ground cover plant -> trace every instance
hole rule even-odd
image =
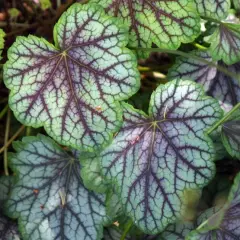
[[[235,240],[240,238],[240,2],[235,0],[99,0],[73,1],[25,0],[3,2],[0,10],[1,104],[0,121],[2,135],[0,185],[0,240],[122,240],[127,239],[154,240]]]

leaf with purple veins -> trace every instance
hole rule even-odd
[[[132,52],[125,47],[128,41],[127,30],[115,19],[106,15],[101,7],[93,4],[83,5],[76,3],[69,8],[61,17],[54,29],[55,46],[40,38],[32,36],[26,37],[19,37],[8,52],[9,61],[4,65],[4,80],[7,87],[11,90],[9,104],[17,119],[27,126],[38,127],[43,126],[48,134],[61,144],[83,150],[92,151],[103,147],[108,144],[112,137],[122,124],[122,112],[118,101],[130,98],[138,89],[140,85],[136,59]]]
[[[34,240],[38,239],[51,240],[67,239],[76,240],[100,240],[103,234],[103,225],[110,223],[111,219],[107,216],[105,204],[106,194],[97,194],[85,188],[80,173],[81,166],[78,157],[71,152],[66,152],[50,138],[39,134],[37,137],[25,137],[22,142],[15,142],[14,147],[18,153],[10,154],[10,165],[12,169],[16,174],[15,184],[12,187],[10,196],[6,204],[6,210],[8,215],[13,218],[18,218],[20,229],[23,239]],[[82,158],[81,152],[79,158]]]
[[[205,186],[212,178],[215,171],[215,167],[213,161],[215,157],[215,150],[211,139],[205,135],[205,131],[209,128],[222,117],[222,111],[216,100],[205,96],[202,87],[190,81],[172,81],[165,85],[160,85],[152,95],[149,110],[149,116],[127,104],[123,104],[124,122],[122,127],[113,141],[100,155],[102,171],[107,180],[116,188],[116,193],[120,197],[123,211],[127,215],[132,218],[137,227],[146,233],[154,235],[164,230],[168,224],[175,222],[179,217],[183,216],[185,209],[185,196],[186,190],[201,188]]]
[[[129,0],[91,0],[90,2],[96,3],[104,7],[108,14],[119,18],[129,29],[130,37],[129,42],[129,46],[132,47],[150,48],[153,43],[162,48],[171,49],[177,49],[181,43],[187,43],[193,41],[200,33],[200,20],[198,14],[193,9],[192,0],[186,0]]]

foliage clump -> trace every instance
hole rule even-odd
[[[19,12],[13,19],[9,16],[10,25],[0,31],[0,58],[5,97],[0,102],[4,106],[0,115],[6,122],[3,146],[0,150],[3,155],[4,176],[0,176],[0,239],[43,240],[121,240],[128,239],[151,240],[239,239],[240,194],[240,34],[239,5],[237,1],[187,0],[172,1],[168,0],[142,0],[124,1],[110,0],[68,1],[64,4],[47,0],[23,2],[24,12],[20,5],[9,5],[9,9],[15,9]],[[19,33],[8,29],[14,25],[24,27]],[[13,124],[20,127],[16,132],[11,132]],[[13,34],[17,40],[10,39]],[[8,15],[2,14],[3,19]]]

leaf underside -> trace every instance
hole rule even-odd
[[[49,138],[39,134],[37,137],[27,137],[23,138],[23,142],[15,142],[16,154],[12,154],[10,160],[12,168],[17,173],[17,181],[13,188],[6,207],[9,217],[18,218],[20,229],[24,239],[38,239],[55,240],[59,239],[84,240],[91,240],[102,239],[103,224],[108,222],[105,207],[105,195],[101,194],[97,194],[86,189],[83,184],[80,175],[80,165],[78,157],[64,151],[54,142]]]
[[[118,101],[128,98],[139,89],[139,74],[135,57],[131,51],[125,48],[128,41],[127,30],[114,19],[105,15],[104,11],[100,6],[92,5],[83,5],[76,3],[69,8],[62,16],[54,28],[55,47],[43,39],[32,36],[27,37],[19,37],[8,52],[9,61],[4,65],[4,80],[6,85],[11,91],[9,103],[17,119],[26,125],[36,127],[43,126],[49,135],[64,145],[88,151],[92,151],[105,146],[110,140],[113,134],[121,125],[122,114]]]
[[[121,19],[123,23],[129,27],[130,36],[129,47],[138,47],[147,48],[151,47],[153,43],[162,48],[173,49],[177,49],[181,43],[185,43],[193,41],[200,33],[199,16],[191,10],[191,1],[187,0],[157,0],[153,1],[149,0],[131,0],[133,1],[125,0],[121,1],[117,0],[92,0],[89,2],[97,3],[105,8],[107,13]]]
[[[149,117],[142,112],[134,109],[129,104],[123,104],[124,120],[123,126],[115,138],[112,144],[103,151],[100,156],[104,176],[117,187],[117,193],[121,199],[123,211],[132,218],[137,226],[146,233],[152,234],[156,234],[161,231],[169,224],[175,221],[184,211],[184,191],[189,188],[200,188],[207,184],[214,174],[215,169],[212,161],[216,155],[211,140],[204,133],[210,126],[222,116],[222,112],[217,102],[213,99],[204,96],[201,86],[189,81],[173,81],[163,86],[159,86],[157,90],[152,94],[149,110]]]
[[[239,81],[229,76],[213,67],[209,66],[208,64],[198,60],[187,58],[179,57],[174,65],[170,69],[168,74],[168,78],[173,79],[190,79],[202,84],[207,94],[217,99],[224,110],[227,111],[231,110],[233,106],[240,102],[240,88]],[[232,65],[228,66],[221,61],[217,62],[218,66],[226,68],[230,73],[240,74],[240,62]],[[212,59],[208,52],[198,51],[192,51],[191,54],[202,58],[212,63]]]
[[[231,189],[228,199],[227,203],[222,207],[215,207],[207,210],[200,215],[198,220],[198,224],[205,223],[188,235],[187,240],[197,240],[195,239],[204,240],[211,240],[215,239],[220,240],[236,240],[240,238],[240,220],[239,222],[240,216],[240,174],[238,174]]]

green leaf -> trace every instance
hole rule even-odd
[[[81,156],[81,163],[82,167],[81,172],[81,176],[83,180],[85,187],[96,192],[103,193],[105,193],[108,189],[108,185],[102,175],[101,170],[100,163],[97,158],[95,154],[89,153],[82,153]]]
[[[21,12],[16,8],[10,8],[9,10],[8,8],[8,13],[10,16],[10,18],[15,19],[19,16]]]
[[[191,79],[197,82],[202,84],[204,88],[208,95],[218,99],[221,106],[225,111],[228,111],[240,101],[240,89],[239,80],[229,76],[215,68],[202,61],[189,58],[179,57],[174,65],[170,69],[168,75],[168,79]],[[228,66],[221,61],[218,61],[216,64],[220,67],[224,68],[231,73],[240,74],[240,62],[232,65]],[[190,54],[201,58],[211,63],[213,60],[208,52],[200,51],[191,51]]]
[[[120,220],[118,219],[124,215],[122,208],[121,201],[119,197],[116,193],[114,189],[113,190],[109,190],[107,194],[106,207],[107,215],[111,217],[111,218],[115,220]]]
[[[5,33],[1,28],[0,31],[0,60],[3,58],[1,57],[2,51],[4,47],[4,38],[6,34]]]
[[[233,4],[235,8],[235,9],[239,11],[240,9],[240,1],[238,0],[233,0]]]
[[[111,139],[113,133],[117,131],[122,123],[122,113],[118,101],[128,98],[139,89],[139,74],[136,59],[132,52],[124,47],[128,43],[127,31],[117,20],[105,15],[100,6],[92,5],[83,5],[76,3],[69,8],[62,16],[54,28],[55,47],[43,39],[32,36],[27,37],[19,37],[8,52],[9,61],[4,65],[4,80],[6,85],[11,91],[9,104],[17,119],[25,125],[35,127],[44,126],[47,133],[57,141],[64,145],[87,151],[93,151],[105,146]]]
[[[122,207],[125,213],[132,218],[137,227],[146,233],[153,234],[163,231],[166,226],[182,216],[185,210],[185,196],[186,190],[191,189],[201,188],[207,184],[213,176],[215,171],[213,160],[215,156],[215,151],[211,139],[205,135],[205,131],[213,125],[222,115],[222,111],[217,101],[209,97],[204,97],[204,92],[201,86],[189,81],[172,81],[165,85],[160,85],[152,95],[149,110],[149,117],[141,111],[133,109],[129,104],[123,104],[124,120],[123,125],[111,145],[106,148],[100,155],[104,175],[117,189],[117,193],[121,199]]]
[[[17,153],[11,155],[10,163],[13,170],[17,176],[16,183],[13,188],[6,207],[9,217],[18,218],[23,239],[36,240],[36,239],[49,240],[63,239],[80,240],[84,239],[95,240],[101,239],[103,230],[103,224],[107,224],[109,220],[106,215],[105,202],[106,196],[102,194],[97,194],[86,189],[83,184],[80,175],[80,164],[78,157],[61,149],[54,141],[49,138],[39,134],[37,137],[27,137],[23,138],[23,142],[16,142],[15,147]]]
[[[40,5],[42,9],[43,10],[44,10],[48,9],[52,7],[51,1],[49,0],[40,0]]]
[[[233,121],[228,121],[223,124],[222,129],[222,139],[223,143],[227,150],[229,154],[233,157],[235,157],[240,160],[240,120],[231,120]]]
[[[138,47],[147,48],[151,47],[153,43],[162,48],[171,49],[177,49],[181,43],[187,43],[192,41],[200,34],[200,20],[198,15],[194,12],[192,2],[191,0],[180,0],[176,1],[168,0],[134,0],[130,1],[126,0],[121,1],[117,0],[92,0],[89,2],[97,3],[105,8],[106,12],[109,14],[120,18],[125,25],[129,27],[130,36],[129,43],[129,47]]]
[[[223,144],[221,137],[221,129],[217,129],[217,130],[211,133],[210,136],[210,137],[212,140],[213,141],[216,152],[216,157],[215,161],[220,160],[226,157],[227,155],[228,157],[228,154]]]
[[[196,4],[196,8],[199,14],[204,17],[211,18],[219,20],[223,20],[227,18],[230,8],[231,4],[230,0],[194,0],[195,4]]]
[[[209,50],[214,61],[222,60],[228,65],[236,63],[240,61],[240,24],[229,23],[221,22],[216,30],[211,36],[206,39],[207,42],[211,44]]]
[[[200,215],[197,222],[202,224],[196,230],[190,233],[186,239],[189,240],[197,240],[195,239],[204,240],[208,240],[212,239],[221,240],[234,240],[240,238],[240,221],[239,223],[240,215],[240,174],[238,174],[235,179],[229,195],[227,203],[222,207],[215,207],[207,210]]]

